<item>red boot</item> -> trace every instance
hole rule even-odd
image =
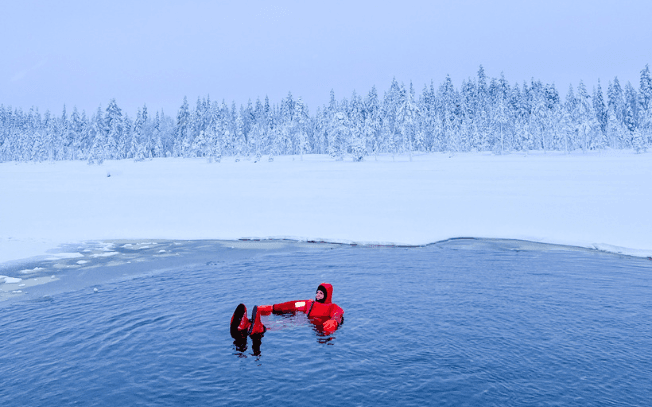
[[[233,315],[231,319],[230,328],[231,337],[235,338],[247,335],[248,331],[249,331],[251,326],[250,322],[247,318],[247,310],[245,304],[239,304],[236,308]]]
[[[264,334],[266,331],[266,327],[262,323],[260,318],[261,314],[258,310],[258,306],[254,306],[252,313],[251,325],[248,332],[249,336],[260,334]]]

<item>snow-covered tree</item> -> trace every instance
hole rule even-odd
[[[577,131],[579,144],[583,151],[586,151],[600,145],[594,141],[596,132],[599,132],[599,126],[590,98],[582,81],[580,81],[577,94]]]
[[[102,164],[106,157],[105,144],[106,146],[105,127],[104,119],[101,107],[98,107],[96,114],[92,117],[91,122],[89,136],[92,141],[91,149],[88,155],[88,164]]]
[[[418,131],[419,111],[417,104],[415,103],[411,83],[410,86],[410,90],[406,91],[404,87],[401,90],[401,100],[397,112],[396,118],[397,126],[401,135],[401,150],[408,153],[410,161],[412,161],[413,146],[413,142]]]
[[[647,150],[646,141],[640,129],[639,130],[638,128],[633,131],[632,136],[632,146],[634,149],[636,153],[641,153],[646,151]]]
[[[176,157],[186,157],[190,146],[190,112],[188,102],[185,96],[183,102],[178,112],[176,126],[174,134],[174,142],[172,155]]]
[[[244,129],[244,123],[242,115],[238,111],[237,115],[236,113],[235,122],[234,155],[236,156],[236,162],[248,155],[247,148],[247,142],[245,138]]]
[[[329,140],[328,151],[329,155],[339,161],[343,160],[346,149],[346,142],[349,136],[350,131],[347,116],[342,112],[338,112],[334,114],[329,127],[328,140]]]
[[[117,105],[115,99],[112,99],[107,107],[104,122],[104,132],[106,136],[105,142],[103,147],[104,151],[103,155],[105,159],[115,159],[122,158],[118,147],[122,143],[124,135],[124,124],[121,110]]]
[[[300,155],[300,159],[303,160],[303,155],[308,152],[309,148],[308,141],[309,115],[301,97],[299,97],[294,106],[294,110],[292,119],[294,135],[296,133],[297,147],[297,153]]]

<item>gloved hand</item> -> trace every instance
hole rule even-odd
[[[259,305],[257,309],[258,309],[258,312],[262,315],[268,315],[272,313],[273,311],[273,306],[271,305]]]
[[[338,324],[335,320],[331,319],[324,322],[323,327],[324,332],[328,334],[329,334],[333,332],[337,329],[338,325]]]

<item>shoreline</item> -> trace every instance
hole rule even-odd
[[[278,253],[317,251],[337,249],[380,250],[415,250],[437,246],[459,250],[494,250],[556,252],[584,252],[651,260],[652,256],[632,256],[626,253],[576,246],[545,243],[513,239],[459,237],[422,245],[408,245],[376,242],[363,244],[354,242],[330,241],[320,239],[312,240],[300,240],[285,238],[244,238],[235,240],[204,239],[200,240],[134,239],[115,239],[62,245],[45,255],[0,263],[0,306],[7,305],[14,300],[28,299],[35,300],[50,300],[53,295],[76,290],[86,290],[93,294],[104,284],[174,270],[178,271],[188,267],[202,267],[219,268],[237,261],[252,261],[257,256]]]
[[[652,250],[643,250],[621,247],[605,244],[596,244],[585,246],[552,242],[510,238],[460,237],[455,237],[422,244],[414,244],[395,242],[359,242],[339,239],[311,238],[276,237],[263,238],[255,237],[245,237],[236,239],[106,239],[90,240],[82,242],[73,242],[59,243],[55,246],[48,245],[46,249],[32,255],[18,258],[0,259],[0,271],[23,264],[39,262],[60,260],[75,257],[73,253],[69,253],[66,248],[72,246],[129,244],[143,244],[147,242],[162,242],[193,243],[203,242],[208,243],[219,243],[235,249],[276,249],[288,245],[309,247],[322,245],[333,246],[342,246],[366,248],[419,248],[446,244],[459,241],[468,241],[492,243],[514,246],[521,250],[540,250],[579,251],[596,252],[615,255],[652,260]]]

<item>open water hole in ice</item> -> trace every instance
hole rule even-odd
[[[175,267],[133,278],[98,285],[52,295],[45,301],[28,300],[4,307],[0,321],[0,405],[251,405],[458,405],[646,405],[652,398],[652,261],[588,251],[533,249],[503,242],[461,240],[420,248],[379,248],[343,247],[275,252],[225,263],[209,262]],[[345,323],[332,336],[321,336],[302,315],[263,317],[268,328],[256,356],[250,340],[246,351],[238,351],[229,334],[229,320],[236,305],[243,301],[251,311],[253,305],[312,298],[318,283],[333,283],[335,302],[345,310]]]

